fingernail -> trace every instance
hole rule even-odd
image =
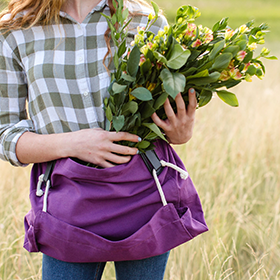
[[[138,142],[141,142],[142,140],[142,138],[140,137],[138,137]]]
[[[195,91],[192,87],[190,90],[191,95],[192,94],[196,92]]]

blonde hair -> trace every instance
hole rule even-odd
[[[66,0],[11,0],[8,5],[6,9],[0,13],[0,29],[7,29],[12,30],[24,28],[29,28],[37,24],[43,25],[47,25],[54,22],[59,24],[59,14],[62,6]],[[108,3],[110,10],[112,16],[115,12],[115,9],[113,5],[112,1],[119,2],[116,0],[108,0]],[[138,3],[145,6],[150,6],[147,2],[143,0],[132,0]],[[9,15],[8,18],[4,16]]]
[[[59,23],[59,13],[63,4],[66,0],[23,0],[21,1],[17,0],[13,0],[9,2],[8,6],[0,15],[0,29],[4,29],[13,30],[24,28],[29,28],[37,24],[44,25],[50,24],[52,21]],[[9,15],[8,18],[4,16]]]
[[[8,31],[10,30],[23,29],[27,29],[33,26],[38,24],[43,25],[47,25],[53,23],[60,23],[60,18],[59,14],[62,7],[66,0],[11,0],[8,5],[6,9],[0,14],[0,29]],[[110,29],[108,28],[104,35],[105,40],[108,50],[104,58],[103,63],[107,70],[109,71],[106,65],[105,66],[105,61],[109,54],[111,55],[109,66],[112,60],[112,55],[110,43]],[[116,0],[108,0],[109,10],[110,8],[111,17],[116,11],[116,10],[113,4],[113,1],[118,5],[118,1]],[[136,2],[143,6],[150,7],[150,5],[144,0],[131,0]],[[125,0],[126,1],[131,1],[129,0]],[[136,14],[140,14],[141,12]]]

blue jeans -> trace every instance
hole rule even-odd
[[[42,280],[100,280],[104,269],[107,262],[91,263],[71,263],[60,261],[46,255],[43,255]],[[116,278],[118,280],[161,280],[163,279],[167,261],[168,260],[169,252],[158,256],[145,259],[133,261],[121,261],[115,262]]]

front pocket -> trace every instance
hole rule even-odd
[[[122,240],[116,241],[109,240],[102,237],[93,232],[88,231],[68,224],[54,217],[47,213],[43,212],[38,213],[35,229],[37,241],[39,245],[40,251],[48,255],[63,261],[76,262],[120,261],[141,259],[165,253],[171,249],[193,238],[182,224],[175,208],[173,204],[169,204],[160,208],[150,220],[136,232],[130,236]]]
[[[33,225],[31,224],[34,222],[32,218],[32,215],[31,210],[25,217],[24,221],[25,233],[24,245],[23,247],[30,252],[39,252],[38,246],[37,245],[35,233],[35,229]]]

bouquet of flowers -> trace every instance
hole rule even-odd
[[[263,48],[258,56],[254,56],[257,45],[265,43],[264,36],[268,29],[266,23],[254,28],[253,21],[247,23],[234,30],[228,26],[228,18],[223,19],[215,24],[212,29],[195,24],[195,19],[201,15],[197,7],[183,6],[178,9],[174,25],[166,26],[156,34],[152,33],[149,29],[158,18],[159,10],[158,6],[153,2],[154,14],[149,15],[146,27],[139,28],[131,45],[127,47],[127,27],[129,23],[127,10],[123,8],[122,0],[115,7],[117,11],[112,18],[105,15],[111,31],[111,35],[115,48],[113,59],[116,70],[112,75],[112,81],[109,89],[110,97],[104,100],[104,106],[107,120],[106,129],[110,131],[124,131],[136,134],[143,139],[138,143],[124,143],[120,144],[135,146],[142,152],[152,149],[154,141],[158,139],[165,139],[164,134],[152,121],[151,116],[155,111],[161,119],[166,118],[163,107],[164,102],[168,97],[176,112],[174,99],[180,91],[187,106],[188,103],[188,90],[193,87],[197,93],[198,107],[204,107],[212,98],[214,93],[226,103],[232,106],[238,106],[236,95],[228,90],[244,80],[250,82],[253,75],[262,79],[266,70],[260,58],[277,59],[273,56],[269,56],[268,48]]]

